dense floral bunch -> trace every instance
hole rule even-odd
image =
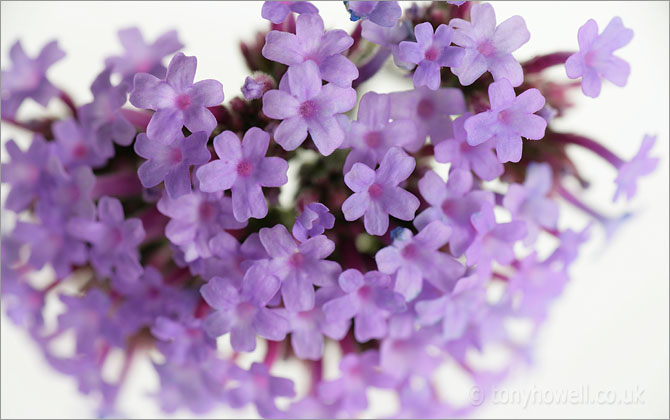
[[[224,106],[224,88],[217,80],[196,80],[197,59],[177,51],[183,47],[173,31],[148,44],[136,28],[118,32],[125,54],[109,58],[92,85],[93,102],[79,106],[46,78],[47,69],[65,55],[56,42],[48,43],[35,59],[25,53],[18,41],[10,51],[11,64],[2,73],[2,120],[34,132],[30,147],[23,151],[10,139],[1,178],[10,188],[3,207],[19,215],[12,231],[2,235],[2,299],[9,318],[29,331],[55,369],[77,378],[80,391],[100,397],[102,414],[114,413],[117,396],[136,357],[150,357],[160,378],[159,401],[165,412],[184,407],[201,414],[222,403],[237,408],[253,403],[262,417],[358,417],[368,406],[366,389],[391,389],[398,395],[398,417],[462,416],[469,409],[443,400],[436,384],[444,363],[461,370],[485,391],[525,357],[550,305],[568,281],[568,270],[591,226],[559,229],[559,197],[610,231],[622,218],[607,218],[581,201],[573,186],[588,184],[567,153],[572,146],[587,148],[617,169],[615,199],[635,195],[637,178],[654,170],[658,159],[649,156],[655,138],[645,136],[638,154],[626,161],[592,139],[550,128],[571,105],[565,94],[578,83],[546,80],[543,69],[564,64],[568,78],[580,79],[584,95],[598,97],[603,79],[623,87],[631,70],[614,52],[629,43],[633,34],[615,17],[601,33],[592,19],[578,30],[579,52],[556,52],[519,64],[512,53],[531,39],[523,18],[517,15],[498,24],[492,5],[463,2],[439,2],[402,11],[396,2],[348,2],[344,5],[357,26],[353,33],[326,29],[316,7],[309,3],[265,2],[261,15],[272,22],[270,32],[241,48],[251,72],[238,96]],[[384,94],[360,89],[391,58],[413,81],[415,89]],[[15,114],[26,97],[44,105],[58,97],[71,108],[69,118],[20,121]],[[472,357],[494,347],[509,355],[503,367],[488,369]],[[43,318],[45,304],[56,295],[63,308],[54,325]],[[291,358],[305,367],[279,378],[272,368]],[[54,343],[66,336],[76,337],[72,355],[54,351]],[[117,352],[123,361],[113,379],[101,372]],[[519,319],[531,326],[521,339],[508,326]],[[36,282],[34,273],[45,270],[54,277],[47,286]],[[541,242],[550,244],[551,252],[541,252]],[[291,180],[289,167],[300,168]]]

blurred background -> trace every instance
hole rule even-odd
[[[662,157],[656,173],[640,181],[638,194],[629,205],[611,203],[616,173],[596,156],[577,150],[572,154],[594,186],[584,199],[605,213],[615,215],[629,208],[635,215],[608,241],[598,228],[572,268],[570,285],[551,310],[529,368],[514,373],[500,389],[498,401],[484,401],[477,416],[507,418],[569,417],[668,417],[669,272],[668,267],[669,244],[668,121],[669,4],[665,2],[493,2],[499,22],[518,13],[525,18],[532,39],[514,55],[521,61],[546,52],[577,50],[577,29],[592,17],[602,29],[615,15],[636,32],[632,42],[617,53],[631,64],[632,72],[625,89],[605,83],[601,96],[594,101],[576,90],[572,98],[577,106],[564,117],[552,123],[556,129],[581,133],[598,140],[628,160],[636,153],[644,134],[658,135],[653,155]],[[29,55],[35,55],[46,42],[57,38],[68,56],[50,69],[50,79],[80,103],[91,100],[90,84],[103,67],[103,58],[122,51],[115,32],[123,27],[138,26],[149,41],[171,28],[177,29],[186,54],[198,56],[198,79],[214,78],[222,82],[227,101],[240,93],[239,89],[248,73],[239,50],[239,41],[252,39],[256,32],[269,26],[260,16],[261,2],[1,2],[1,56],[4,69],[10,46],[19,38]],[[4,314],[1,318],[1,417],[86,418],[95,415],[95,404],[77,391],[74,380],[56,373],[47,364],[26,333],[9,323]],[[159,383],[148,362],[134,364],[130,383],[121,394],[121,409],[131,417],[164,417],[149,395]],[[314,2],[328,26],[351,30],[354,26],[341,2]],[[380,92],[410,89],[411,82],[389,68],[362,87]],[[604,395],[600,403],[558,401],[561,394],[573,392]],[[564,204],[559,227],[583,228],[584,220]],[[25,145],[30,140],[26,133],[2,124],[2,144],[11,137]],[[525,403],[504,398],[504,393],[545,395]],[[36,105],[25,103],[18,118],[45,112]],[[210,416],[221,418],[246,414],[221,409]],[[445,377],[443,386],[459,388],[458,378]],[[563,67],[550,70],[558,81],[566,80]],[[47,112],[54,114],[64,111],[53,100]],[[461,386],[465,399],[470,390]],[[3,214],[3,232],[8,228]],[[175,415],[190,416],[185,411]]]

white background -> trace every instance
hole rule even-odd
[[[577,30],[588,18],[595,18],[601,29],[615,16],[622,16],[624,24],[636,33],[631,43],[618,53],[632,65],[632,74],[625,89],[606,85],[596,101],[575,93],[574,99],[579,107],[556,124],[557,129],[576,131],[594,137],[624,157],[633,157],[645,132],[659,136],[653,153],[662,159],[656,173],[641,181],[638,195],[628,207],[636,212],[636,217],[622,227],[612,242],[606,243],[599,230],[572,269],[572,281],[554,308],[539,341],[534,366],[517,374],[501,388],[512,393],[558,393],[589,388],[590,392],[614,392],[621,396],[637,388],[643,390],[641,403],[632,405],[606,404],[552,404],[544,397],[529,405],[496,403],[484,404],[478,416],[520,418],[577,416],[584,417],[669,417],[668,409],[668,253],[668,155],[668,2],[494,2],[499,22],[517,13],[525,17],[532,39],[515,54],[522,60],[541,53],[577,49]],[[106,56],[120,52],[115,30],[137,24],[150,41],[167,29],[177,28],[188,55],[198,56],[198,79],[213,78],[222,81],[227,100],[237,95],[247,73],[237,46],[241,39],[251,40],[255,31],[267,25],[260,17],[261,2],[36,2],[2,2],[1,40],[2,66],[12,43],[19,38],[31,56],[47,41],[57,38],[68,56],[53,67],[50,75],[55,84],[71,92],[79,104],[91,98],[88,88]],[[1,335],[1,417],[77,418],[95,416],[92,402],[78,394],[73,380],[52,372],[24,332],[16,328],[3,315]],[[576,152],[574,156],[595,187],[585,199],[608,214],[617,214],[626,207],[611,204],[615,172],[592,155]],[[146,394],[157,386],[156,377],[146,365],[138,365],[122,405],[130,417],[161,416]],[[329,27],[352,28],[341,2],[316,3]],[[397,78],[376,79],[375,91],[401,90],[410,86]],[[568,210],[562,217],[561,226],[583,227],[583,220]],[[2,139],[26,137],[23,133],[2,126]],[[21,115],[39,112],[39,108],[27,106]],[[219,417],[235,415],[224,410],[212,414]],[[558,81],[566,78],[559,68],[554,73]],[[62,111],[54,102],[48,112]]]

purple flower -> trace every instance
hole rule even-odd
[[[323,234],[325,230],[333,228],[335,221],[335,217],[331,214],[326,206],[320,203],[310,203],[305,206],[301,215],[297,218],[292,230],[293,235],[299,242],[304,242],[309,238]]]
[[[520,86],[523,81],[523,70],[511,53],[518,49],[530,39],[530,34],[523,18],[517,15],[506,20],[496,27],[496,17],[493,7],[488,3],[477,4],[473,3],[470,10],[470,22],[457,18],[450,21],[449,25],[455,30],[453,43],[465,48],[465,54],[461,65],[452,69],[453,73],[458,76],[460,83],[465,86],[470,85],[486,72],[490,71],[495,81],[507,79],[513,87]]]
[[[522,137],[532,140],[538,140],[544,137],[547,121],[534,113],[540,110],[545,104],[545,99],[537,89],[533,88],[527,90],[517,97],[511,84],[505,78],[489,85],[488,92],[491,109],[468,118],[464,126],[467,133],[467,142],[473,147],[489,141],[494,142],[498,159],[502,163],[520,161],[522,154]]]
[[[258,363],[253,363],[248,372],[240,369],[237,369],[232,372],[231,379],[235,380],[237,385],[226,392],[226,397],[232,408],[240,408],[251,402],[255,404],[260,416],[266,418],[281,418],[283,413],[277,408],[274,400],[278,397],[287,397],[291,398],[295,396],[294,386],[291,380],[284,378],[270,375],[268,369],[264,364]]]
[[[528,233],[525,239],[525,244],[532,244],[536,239],[541,228],[555,229],[558,218],[558,208],[557,203],[546,196],[551,190],[553,182],[553,176],[551,166],[546,163],[531,162],[527,169],[526,178],[523,185],[512,183],[503,199],[503,206],[510,211],[512,218],[525,221]]]
[[[410,91],[391,93],[391,119],[410,119],[415,122],[417,130],[417,142],[422,146],[425,141],[426,136],[430,136],[431,142],[435,145],[443,140],[453,136],[451,115],[463,114],[466,110],[464,95],[460,89],[452,88],[444,88],[433,91],[424,86]]]
[[[417,42],[406,41],[400,42],[398,58],[402,61],[418,65],[412,78],[415,86],[426,86],[432,90],[437,90],[440,86],[441,79],[440,72],[440,67],[455,67],[460,65],[464,56],[464,52],[462,48],[450,46],[453,34],[453,29],[443,24],[439,25],[435,33],[430,22],[424,22],[415,26],[414,31]]]
[[[537,261],[537,256],[534,252],[521,260],[517,271],[514,275],[510,276],[508,293],[515,303],[515,314],[524,317],[529,317],[538,321],[544,320],[547,315],[547,311],[552,300],[559,296],[568,280],[567,272],[564,266],[558,269],[555,266]]]
[[[624,27],[621,18],[615,17],[610,22],[603,32],[599,36],[597,23],[593,19],[589,19],[578,31],[578,39],[580,51],[570,56],[565,63],[566,75],[572,79],[582,77],[582,90],[585,95],[595,98],[600,94],[602,82],[601,78],[606,79],[618,86],[622,87],[626,85],[631,68],[627,62],[613,54],[617,49],[622,48],[630,42],[633,36],[633,30]]]
[[[345,88],[330,84],[323,86],[317,65],[310,60],[303,63],[290,66],[280,84],[280,89],[267,91],[263,97],[263,113],[271,118],[283,120],[276,129],[274,133],[275,140],[286,150],[294,150],[306,139],[308,131],[320,153],[326,156],[330,154],[341,145],[345,137],[345,133],[335,117],[339,114],[348,111],[356,104],[356,91],[349,87]]]
[[[335,244],[323,235],[313,237],[298,245],[283,225],[277,225],[272,228],[262,228],[259,233],[261,242],[270,257],[269,271],[281,281],[281,294],[285,306],[289,311],[296,312],[308,311],[314,308],[315,298],[314,285],[322,287],[333,283],[334,279],[340,272],[340,266],[336,262],[323,260],[334,251]]]
[[[396,274],[394,290],[402,295],[408,301],[413,300],[422,291],[424,279],[443,293],[451,290],[456,280],[464,274],[465,268],[455,259],[449,255],[438,250],[447,243],[452,230],[440,221],[434,221],[423,228],[415,237],[409,229],[396,228],[400,231],[394,231],[394,239],[393,244],[377,252],[375,258],[379,271],[390,275]]]
[[[437,344],[436,336],[431,330],[423,330],[421,331],[413,331],[409,336],[403,337],[390,336],[382,340],[379,351],[380,355],[380,366],[382,371],[392,377],[398,382],[411,377],[415,378],[422,377],[430,378],[439,367],[442,360],[441,355],[436,355],[428,350],[430,346]]]
[[[317,13],[306,13],[299,16],[296,21],[296,34],[272,30],[266,36],[266,42],[262,50],[262,55],[266,58],[289,66],[293,66],[308,61],[313,61],[319,69],[316,73],[320,78],[341,87],[350,87],[352,81],[358,77],[358,68],[347,58],[341,54],[353,44],[353,39],[344,31],[339,29],[324,32],[324,24],[322,19]]]
[[[249,100],[258,99],[262,97],[266,91],[273,89],[276,86],[273,78],[267,74],[258,72],[252,77],[246,77],[244,84],[241,88],[241,91],[245,99]]]
[[[147,160],[138,168],[138,176],[144,188],[150,188],[164,182],[166,191],[170,197],[175,199],[191,192],[191,182],[190,167],[208,162],[211,156],[207,147],[208,137],[206,133],[201,131],[193,133],[186,139],[180,130],[165,137],[152,139],[143,133],[138,135],[134,147],[136,153]]]
[[[453,137],[437,144],[434,149],[434,153],[436,161],[442,163],[451,163],[451,168],[456,168],[474,172],[480,178],[486,181],[490,181],[499,177],[504,171],[504,166],[498,161],[490,143],[484,143],[476,146],[472,146],[467,143],[467,134],[464,127],[466,120],[473,115],[470,113],[466,113],[453,121]]]
[[[410,32],[404,22],[400,21],[391,27],[384,27],[367,20],[362,22],[361,36],[365,39],[378,45],[383,48],[390,50],[393,55],[395,64],[411,70],[412,65],[409,63],[404,63],[398,59],[399,47],[399,43],[408,39],[410,35]]]
[[[267,273],[266,268],[260,264],[254,264],[247,272],[242,283],[242,289],[238,291],[226,278],[215,277],[199,289],[205,301],[215,310],[205,318],[204,328],[211,337],[218,337],[230,332],[230,340],[233,350],[239,352],[252,352],[256,347],[256,335],[275,341],[280,341],[284,339],[289,329],[289,322],[275,310],[266,308],[267,304],[278,291],[280,287],[280,281],[274,276]]]
[[[49,67],[64,57],[65,53],[58,45],[57,41],[52,41],[44,46],[37,57],[31,59],[24,51],[20,41],[16,41],[10,49],[9,55],[12,65],[10,69],[2,71],[1,107],[3,117],[14,118],[18,109],[26,98],[31,98],[41,105],[46,107],[52,98],[59,95],[60,91],[52,85],[46,77],[46,73]]]
[[[136,129],[120,112],[121,108],[126,102],[127,89],[125,85],[113,86],[110,82],[111,69],[107,68],[96,78],[91,87],[94,97],[94,101],[79,108],[80,118],[84,125],[92,127],[103,155],[110,156],[114,155],[113,142],[123,146],[131,145],[136,133]]]
[[[281,24],[288,16],[292,11],[298,14],[309,13],[318,13],[318,9],[313,5],[306,1],[264,1],[261,11],[261,16],[275,24]]]
[[[53,123],[52,128],[55,139],[55,152],[58,156],[63,164],[67,168],[72,168],[82,166],[89,166],[94,168],[98,168],[104,166],[109,158],[113,157],[114,152],[113,147],[109,147],[104,150],[102,149],[94,130],[91,126],[78,123],[73,117]]]
[[[183,251],[185,261],[190,262],[200,258],[208,258],[212,256],[212,252],[209,247],[210,240],[225,229],[238,229],[243,227],[247,224],[239,222],[233,217],[232,202],[230,198],[224,196],[222,192],[216,193],[206,193],[196,190],[189,194],[183,195],[176,199],[170,198],[166,193],[157,204],[158,211],[171,218],[166,227],[165,233],[168,239]]]
[[[8,141],[5,146],[7,152],[12,161],[1,164],[2,182],[10,184],[11,188],[5,202],[5,208],[18,213],[28,207],[35,199],[46,195],[55,187],[68,178],[58,158],[54,155],[53,150],[42,136],[35,135],[27,151],[22,151],[13,140]]]
[[[514,221],[506,223],[498,223],[496,222],[492,204],[487,202],[482,204],[481,210],[471,216],[471,222],[477,232],[475,239],[465,252],[466,259],[468,266],[477,265],[477,271],[479,275],[486,277],[490,274],[492,262],[495,261],[502,265],[509,265],[514,261],[515,257],[513,246],[515,242],[525,238],[527,231],[525,222],[521,221]]]
[[[639,151],[630,161],[623,163],[619,169],[618,174],[615,181],[617,185],[617,189],[614,196],[614,202],[618,199],[619,195],[623,193],[629,201],[635,195],[637,188],[637,181],[639,177],[647,175],[653,172],[657,166],[659,161],[659,157],[650,157],[649,154],[656,140],[656,136],[651,136],[645,135]]]
[[[269,134],[257,127],[252,127],[246,132],[242,141],[231,131],[226,131],[218,135],[214,140],[214,148],[220,159],[215,160],[200,167],[196,173],[200,183],[200,189],[205,192],[217,192],[231,189],[232,195],[233,214],[238,221],[242,222],[251,218],[264,218],[268,211],[266,201],[261,187],[279,187],[288,181],[287,175],[288,163],[279,157],[265,157],[270,139]]]
[[[419,189],[423,198],[427,201],[430,206],[416,217],[414,224],[417,229],[422,229],[433,221],[439,220],[451,228],[452,232],[449,238],[449,244],[450,252],[456,256],[462,255],[474,239],[476,232],[470,221],[472,215],[480,211],[484,203],[494,204],[494,195],[491,191],[477,190],[472,191],[472,175],[467,171],[455,169],[449,173],[449,179],[446,184],[435,171],[427,171],[423,178],[419,181]]]
[[[215,80],[209,79],[193,83],[197,64],[197,58],[186,56],[182,53],[177,53],[171,60],[164,80],[160,80],[156,76],[146,73],[138,73],[134,79],[134,87],[130,94],[130,103],[139,108],[156,110],[148,125],[146,134],[152,139],[170,138],[180,131],[184,124],[191,132],[204,131],[208,137],[217,124],[216,119],[207,108],[212,106],[219,105],[224,99],[223,89],[221,83]]]
[[[388,214],[402,220],[412,220],[419,205],[419,200],[409,192],[398,186],[403,181],[408,178],[415,168],[415,160],[399,148],[391,148],[384,157],[379,167],[376,171],[361,163],[356,163],[344,178],[346,185],[355,193],[346,199],[342,206],[342,210],[347,221],[352,221],[364,216],[364,225],[367,232],[372,235],[380,236],[387,232],[389,221]]]
[[[418,139],[416,125],[411,119],[396,119],[390,122],[391,112],[391,96],[369,92],[361,99],[358,110],[358,119],[352,123],[345,142],[346,147],[352,148],[345,162],[343,169],[345,173],[349,171],[355,162],[361,162],[374,169],[391,147],[401,147],[411,152],[418,150],[425,139]]]
[[[103,276],[113,275],[124,278],[136,278],[141,275],[143,269],[139,262],[139,254],[137,250],[138,245],[144,240],[145,232],[141,220],[136,218],[125,219],[123,208],[118,199],[105,196],[99,199],[97,211],[98,220],[94,221],[78,218],[71,219],[67,225],[67,231],[74,237],[91,243],[92,247],[90,259],[97,272]]]
[[[319,288],[316,292],[315,297],[316,306],[312,309],[307,311],[297,312],[283,311],[283,315],[289,320],[290,326],[292,348],[296,355],[299,359],[317,360],[321,359],[323,353],[324,341],[324,335],[336,340],[340,340],[344,338],[350,327],[349,319],[334,321],[326,318],[322,309],[322,305],[336,296],[340,296],[342,294],[336,286]]]
[[[346,1],[345,3],[350,15],[351,21],[357,21],[361,19],[366,19],[375,24],[385,27],[393,27],[400,18],[402,14],[402,10],[396,1]]]
[[[356,269],[350,269],[341,273],[338,280],[340,287],[346,294],[335,298],[323,304],[323,312],[329,322],[343,322],[354,318],[354,336],[358,342],[366,342],[372,339],[379,339],[385,337],[387,333],[387,319],[394,313],[405,311],[405,302],[403,296],[391,290],[392,280],[389,276],[376,271],[369,272],[364,275]]]
[[[132,88],[133,84],[133,79],[136,73],[148,73],[161,79],[165,77],[166,69],[161,60],[166,56],[174,53],[184,47],[179,40],[176,30],[167,31],[151,44],[146,43],[139,29],[135,27],[132,27],[118,31],[118,37],[125,51],[123,56],[108,57],[105,61],[106,66],[111,67],[112,71],[121,75],[124,82]]]
[[[553,262],[557,260],[562,261],[565,266],[569,265],[576,260],[579,251],[582,245],[590,239],[593,222],[591,222],[580,231],[575,231],[571,229],[567,229],[559,234],[560,245],[558,246],[547,260],[548,263]]]
[[[195,318],[191,316],[176,320],[162,316],[158,316],[151,327],[150,331],[153,336],[158,339],[157,343],[157,347],[162,354],[172,363],[180,365],[185,365],[189,363],[202,363],[210,358],[211,353],[216,351],[216,341],[204,332],[204,322],[200,319]]]
[[[209,248],[213,256],[208,258],[201,258],[190,263],[190,269],[193,274],[197,274],[208,280],[221,274],[225,273],[228,280],[232,281],[236,288],[241,288],[243,278],[247,270],[252,264],[258,260],[267,259],[268,255],[262,245],[258,233],[253,233],[246,238],[241,244],[236,238],[226,232],[222,231],[209,240]]]

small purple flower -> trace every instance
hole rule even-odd
[[[390,122],[391,110],[391,96],[368,91],[361,99],[358,110],[358,119],[352,123],[346,138],[345,145],[352,148],[346,159],[343,169],[345,173],[349,171],[355,162],[361,162],[372,168],[378,165],[391,147],[401,147],[411,152],[418,150],[425,139],[418,139],[416,125],[411,119],[397,119]]]
[[[462,90],[455,88],[442,88],[434,91],[426,87],[422,87],[412,90],[390,94],[391,102],[391,119],[411,119],[416,123],[418,148],[423,145],[427,136],[429,136],[432,144],[436,145],[443,140],[453,136],[451,115],[463,114],[466,110],[465,99]]]
[[[385,337],[387,333],[387,319],[394,313],[405,311],[405,302],[403,296],[393,291],[391,277],[376,271],[370,271],[364,275],[356,269],[350,269],[341,273],[338,280],[340,287],[346,294],[341,297],[337,297],[323,304],[323,312],[329,322],[343,322],[354,318],[354,336],[358,342],[366,342],[372,339],[379,339]]]
[[[523,143],[521,137],[531,140],[538,140],[544,137],[547,121],[534,113],[542,109],[545,103],[545,99],[537,89],[533,88],[526,90],[517,97],[511,84],[505,79],[489,84],[488,92],[491,109],[468,118],[464,126],[467,133],[467,142],[473,147],[489,141],[494,142],[498,159],[501,163],[512,162],[517,162],[521,159]]]
[[[311,310],[315,303],[315,294],[313,285],[322,286],[331,285],[341,269],[337,262],[324,260],[328,256],[335,250],[335,244],[323,235],[316,236],[298,245],[283,225],[277,225],[272,228],[262,228],[259,233],[261,242],[271,258],[269,267],[269,271],[281,280],[281,294],[285,307],[291,312],[301,312]]]
[[[389,214],[401,220],[412,220],[420,204],[418,199],[412,194],[397,185],[408,178],[415,168],[415,160],[399,148],[391,148],[384,157],[379,167],[376,171],[361,163],[354,164],[352,168],[345,176],[345,183],[355,193],[346,199],[342,206],[342,210],[347,221],[352,221],[364,216],[364,225],[367,232],[372,235],[380,236],[386,233],[389,223]]]
[[[166,193],[157,204],[158,211],[171,218],[166,227],[165,233],[168,239],[183,251],[185,261],[190,262],[200,258],[208,258],[212,256],[212,252],[209,247],[210,240],[225,229],[238,229],[247,225],[234,219],[231,199],[224,196],[223,192],[213,193],[206,193],[196,190],[189,194],[183,195],[176,199],[171,199]]]
[[[190,363],[201,363],[209,358],[212,351],[216,351],[216,341],[204,332],[203,320],[190,316],[183,319],[173,319],[163,316],[158,316],[155,321],[150,330],[151,334],[157,339],[157,347],[162,354],[172,363],[183,365]]]
[[[143,133],[138,135],[134,147],[136,153],[147,160],[138,168],[138,176],[144,188],[150,188],[164,182],[166,191],[170,197],[174,199],[191,192],[191,182],[190,167],[208,162],[211,156],[207,148],[208,136],[204,131],[192,133],[187,139],[181,132],[172,133],[170,137],[165,137],[153,140]]]
[[[471,191],[473,182],[472,175],[464,170],[455,169],[449,172],[449,181],[445,184],[438,174],[433,171],[427,171],[423,178],[419,181],[419,190],[422,196],[430,206],[416,217],[414,224],[417,229],[422,229],[433,221],[439,220],[451,228],[452,232],[449,238],[449,246],[451,254],[458,256],[462,255],[474,239],[476,232],[470,221],[472,215],[480,211],[484,203],[494,204],[494,196],[492,192],[483,190],[477,190]]]
[[[430,378],[440,366],[442,359],[440,356],[430,352],[428,347],[437,345],[436,335],[431,330],[423,330],[419,331],[412,331],[412,334],[406,337],[390,336],[382,340],[379,351],[380,355],[380,366],[382,371],[392,377],[398,382],[411,377],[415,378],[422,377]]]
[[[434,221],[423,228],[415,237],[409,229],[396,228],[401,231],[394,231],[394,240],[392,245],[378,251],[375,258],[379,271],[390,275],[396,274],[394,290],[402,295],[407,301],[411,301],[422,291],[424,279],[440,291],[447,292],[451,290],[456,282],[465,272],[465,268],[455,259],[449,255],[438,250],[447,243],[452,230],[440,221]]]
[[[266,365],[260,363],[253,363],[248,372],[240,369],[235,369],[231,374],[231,379],[234,379],[237,385],[233,388],[226,391],[225,397],[233,408],[240,408],[253,401],[257,409],[260,416],[266,418],[283,418],[284,413],[277,408],[274,400],[278,397],[287,397],[291,398],[295,397],[294,385],[292,381],[281,377],[271,376]]]
[[[528,317],[541,322],[546,318],[549,305],[563,290],[568,281],[566,267],[557,268],[552,265],[538,261],[535,251],[525,258],[521,259],[517,272],[509,278],[508,293],[515,303],[515,316]]]
[[[50,42],[44,46],[37,57],[31,59],[24,51],[20,41],[16,41],[10,49],[9,55],[12,65],[10,69],[2,71],[1,107],[3,117],[13,118],[20,106],[26,98],[31,98],[44,107],[46,107],[51,99],[59,95],[60,91],[52,85],[46,77],[46,73],[49,67],[64,57],[65,53],[58,45],[57,41]]]
[[[242,94],[246,100],[261,99],[265,92],[274,88],[275,88],[275,83],[271,76],[264,73],[259,72],[251,76],[246,77],[245,81],[241,89]]]
[[[356,91],[349,87],[344,88],[331,84],[322,85],[318,67],[313,61],[309,60],[303,63],[290,66],[280,84],[280,89],[267,91],[263,97],[263,113],[271,118],[283,120],[276,129],[274,133],[275,140],[286,150],[294,150],[303,143],[309,133],[317,148],[321,154],[328,156],[341,145],[345,137],[345,133],[337,120],[337,115],[353,108],[356,101]]]
[[[557,260],[562,261],[565,266],[569,265],[577,259],[579,251],[582,245],[590,239],[593,222],[591,222],[580,231],[575,231],[571,229],[567,229],[559,234],[560,245],[557,247],[547,260],[547,262],[553,262]]]
[[[303,210],[302,214],[297,218],[292,230],[292,234],[298,241],[303,242],[310,238],[323,234],[325,230],[333,228],[335,221],[335,217],[331,214],[326,206],[320,203],[309,203]]]
[[[585,95],[595,98],[600,94],[602,82],[601,78],[606,79],[618,86],[622,87],[626,85],[630,70],[630,66],[627,62],[613,54],[617,49],[622,48],[630,42],[633,36],[633,30],[624,27],[621,18],[615,16],[602,33],[598,35],[598,26],[595,20],[590,19],[578,30],[578,39],[580,51],[570,56],[565,63],[566,75],[572,79],[582,77],[582,90]]]
[[[509,265],[514,261],[515,257],[513,246],[515,242],[525,238],[527,231],[525,222],[521,221],[514,221],[506,223],[496,223],[495,216],[493,210],[493,205],[489,203],[483,203],[481,210],[471,216],[471,222],[477,232],[475,239],[465,252],[466,259],[468,266],[477,265],[477,273],[483,277],[490,275],[492,262],[495,261],[502,265]]]
[[[118,37],[125,51],[123,56],[108,57],[105,61],[106,66],[110,67],[114,73],[120,74],[124,82],[128,84],[131,89],[133,85],[133,79],[136,73],[148,73],[161,79],[165,77],[166,69],[161,60],[166,56],[174,53],[184,47],[183,44],[179,41],[177,32],[173,30],[166,32],[150,45],[146,43],[139,29],[135,27],[132,27],[118,31]]]
[[[636,155],[630,161],[623,163],[619,169],[618,174],[615,181],[617,185],[617,189],[614,196],[614,202],[623,193],[628,201],[632,199],[636,192],[637,188],[637,181],[639,177],[648,175],[655,170],[659,162],[659,157],[650,157],[649,154],[654,145],[656,140],[656,136],[651,136],[645,135],[640,148]]]
[[[378,25],[384,27],[393,27],[400,18],[402,14],[402,10],[397,1],[345,1],[345,4],[350,14],[351,21],[357,21],[361,19],[365,19]]]
[[[101,149],[100,144],[94,130],[91,126],[78,123],[73,117],[53,123],[52,128],[55,139],[55,152],[59,157],[64,166],[69,169],[81,166],[89,166],[93,168],[98,168],[104,166],[109,158],[113,157],[114,150],[111,148]]]
[[[358,68],[347,58],[341,54],[353,44],[353,39],[344,31],[339,29],[324,32],[324,24],[322,19],[317,13],[307,13],[299,16],[296,21],[296,34],[272,30],[266,36],[266,42],[262,50],[262,55],[266,58],[289,66],[293,66],[310,60],[317,65],[319,77],[340,87],[350,87],[352,81],[358,77]]]
[[[243,278],[248,268],[256,261],[269,258],[260,241],[258,233],[253,233],[246,238],[241,244],[237,239],[228,233],[222,231],[209,240],[209,248],[213,256],[208,258],[204,258],[193,261],[190,265],[191,273],[202,276],[206,281],[225,272],[227,280],[231,280],[237,289],[241,288]]]
[[[115,275],[124,278],[138,278],[142,273],[143,269],[139,262],[138,245],[144,240],[145,232],[141,220],[136,218],[125,219],[123,208],[118,199],[105,196],[99,199],[97,211],[98,220],[94,221],[78,218],[71,219],[67,225],[67,230],[70,235],[92,244],[91,257],[91,262],[100,275],[105,276]]]
[[[114,155],[113,142],[123,146],[131,145],[136,133],[136,129],[120,112],[121,108],[126,102],[127,89],[125,85],[113,86],[110,82],[111,69],[107,68],[96,78],[91,87],[94,97],[94,101],[79,108],[80,119],[84,125],[92,127],[103,155],[110,156]]]
[[[525,221],[528,233],[524,241],[528,245],[534,243],[541,228],[556,229],[559,212],[558,206],[555,201],[547,197],[551,190],[553,182],[553,176],[551,166],[546,163],[531,162],[528,167],[525,180],[523,185],[512,183],[503,199],[503,206],[510,211],[513,219]]]
[[[2,182],[10,184],[11,188],[5,202],[5,208],[18,213],[26,208],[37,198],[45,196],[58,185],[67,180],[67,176],[58,158],[54,155],[53,150],[41,135],[35,135],[27,151],[22,151],[13,140],[8,141],[5,146],[7,153],[11,158],[10,162],[1,164]]]
[[[279,187],[287,183],[288,162],[278,157],[265,157],[270,139],[269,134],[257,127],[252,127],[246,132],[242,141],[231,131],[226,131],[218,135],[214,140],[214,148],[219,158],[198,168],[196,175],[200,183],[200,189],[205,192],[217,192],[231,189],[232,195],[233,213],[237,221],[244,222],[251,217],[260,219],[267,215],[268,207],[261,187]]]
[[[138,73],[134,79],[134,87],[130,94],[130,103],[139,108],[156,110],[148,125],[146,134],[153,139],[168,138],[174,136],[185,125],[191,132],[204,131],[208,137],[218,123],[207,107],[219,105],[224,99],[223,89],[221,83],[212,79],[203,80],[194,84],[197,62],[195,57],[186,56],[182,53],[178,53],[171,59],[164,81],[148,73]]]
[[[451,20],[449,24],[454,30],[454,43],[466,49],[461,65],[452,69],[453,73],[458,76],[460,83],[465,86],[470,85],[486,72],[490,71],[495,81],[507,79],[513,87],[520,86],[523,81],[523,71],[520,65],[511,53],[518,49],[530,39],[530,34],[523,18],[517,15],[506,20],[496,27],[496,17],[493,7],[488,3],[477,4],[473,3],[470,10],[470,22],[457,18]]]
[[[279,24],[283,23],[290,13],[293,12],[298,14],[309,13],[318,13],[318,9],[313,5],[307,1],[264,1],[261,11],[261,16],[265,19],[270,21],[275,24]]]
[[[464,52],[462,48],[450,46],[453,34],[453,29],[441,23],[433,34],[431,22],[424,22],[415,26],[414,31],[417,42],[406,41],[400,42],[398,58],[402,61],[418,65],[412,78],[415,86],[426,86],[432,90],[437,90],[441,85],[440,67],[456,67],[460,65],[464,56]]]
[[[466,113],[453,121],[453,138],[449,138],[435,146],[434,153],[436,161],[442,163],[451,163],[451,168],[456,168],[474,172],[481,180],[490,181],[495,179],[504,173],[504,166],[498,161],[490,143],[484,143],[476,146],[472,146],[467,143],[467,133],[464,126],[467,119],[471,117],[472,113]]]
[[[288,320],[281,316],[277,310],[269,309],[265,307],[280,288],[280,281],[274,276],[267,273],[264,266],[260,264],[254,264],[247,272],[242,283],[242,288],[239,292],[226,278],[214,277],[200,289],[202,296],[214,311],[205,318],[204,327],[207,333],[212,337],[218,337],[230,332],[230,339],[233,350],[239,352],[252,352],[256,347],[256,335],[275,341],[282,341],[289,330]]]

